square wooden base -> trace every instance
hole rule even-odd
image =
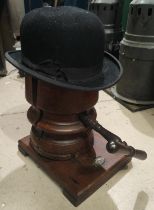
[[[94,133],[95,137],[94,145],[94,149],[97,156],[102,156],[105,160],[102,168],[92,168],[94,167],[88,168],[84,167],[80,162],[75,159],[64,161],[60,161],[50,160],[40,156],[33,149],[30,144],[30,135],[20,140],[19,141],[19,148],[20,152],[24,155],[29,155],[48,175],[58,183],[63,190],[64,195],[69,199],[74,206],[77,206],[92,194],[117,172],[128,163],[131,159],[123,155],[117,154],[111,154],[106,151],[106,140],[96,133]]]

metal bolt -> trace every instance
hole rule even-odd
[[[93,165],[96,167],[102,167],[105,161],[105,159],[103,157],[99,156],[97,157],[96,158],[94,161]]]

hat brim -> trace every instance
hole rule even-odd
[[[18,69],[22,71],[26,74],[31,75],[31,76],[48,83],[65,88],[77,90],[87,91],[91,91],[102,90],[110,87],[114,85],[121,78],[122,72],[122,67],[119,61],[114,57],[110,54],[106,52],[104,54],[104,63],[102,69],[102,73],[97,76],[93,79],[89,81],[83,83],[79,85],[72,84],[68,82],[59,81],[52,77],[44,73],[39,71],[39,72],[28,67],[22,63],[22,59],[21,50],[17,50],[19,51],[11,51],[6,53],[5,56],[8,61],[14,66]]]

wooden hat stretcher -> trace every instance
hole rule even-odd
[[[58,183],[63,190],[64,195],[71,201],[73,205],[77,206],[87,198],[130,161],[133,156],[139,159],[146,159],[147,155],[144,151],[136,150],[132,147],[121,141],[119,137],[102,127],[96,120],[96,112],[93,106],[97,103],[98,97],[98,91],[90,91],[90,92],[66,89],[58,87],[52,85],[36,79],[30,76],[26,76],[25,80],[26,98],[28,102],[32,105],[29,109],[27,115],[32,127],[30,135],[20,140],[19,141],[19,149],[24,155],[28,155],[53,179]]]

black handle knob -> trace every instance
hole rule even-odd
[[[133,157],[138,159],[143,160],[147,159],[147,153],[144,151],[135,149],[135,153]]]
[[[144,151],[135,149],[134,147],[130,146],[128,146],[126,142],[122,142],[120,139],[116,139],[116,140],[108,142],[106,146],[108,152],[113,153],[120,152],[120,153],[125,155],[128,156],[136,158],[141,160],[145,160],[147,157],[147,153]]]

